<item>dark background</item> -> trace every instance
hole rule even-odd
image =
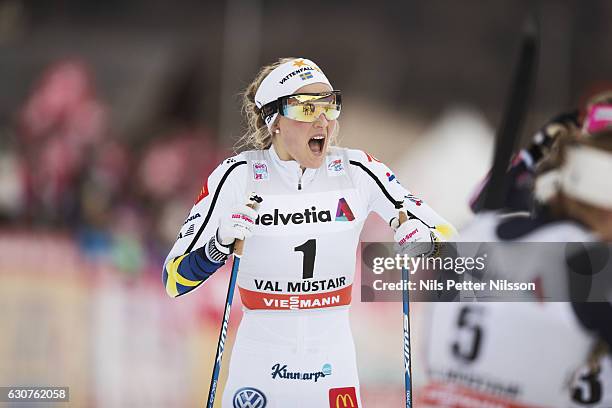
[[[607,45],[612,39],[612,3],[606,0],[478,1],[311,1],[304,3],[273,1],[250,1],[210,2],[183,0],[174,2],[65,0],[52,2],[5,0],[0,5],[0,75],[2,82],[0,97],[0,119],[9,121],[14,108],[25,98],[31,82],[47,64],[62,56],[81,55],[93,65],[98,85],[116,113],[116,124],[128,138],[143,138],[162,120],[205,121],[214,128],[239,132],[237,109],[227,109],[234,114],[221,112],[221,90],[226,88],[234,95],[245,86],[260,66],[283,56],[307,56],[322,65],[336,86],[345,92],[347,102],[353,94],[364,95],[393,109],[408,109],[431,118],[452,101],[471,104],[483,111],[492,123],[497,124],[516,56],[522,22],[529,9],[537,13],[541,26],[541,56],[538,81],[532,112],[539,118],[576,104],[612,71],[612,56]],[[218,137],[228,137],[227,131]]]
[[[69,385],[72,406],[105,407],[200,406],[206,397],[227,287],[228,263],[194,293],[174,300],[166,295],[161,279],[162,264],[209,173],[226,157],[243,128],[238,97],[262,66],[288,56],[313,59],[342,93],[341,145],[362,149],[385,161],[409,190],[421,198],[459,229],[472,218],[467,199],[490,167],[494,130],[500,121],[518,51],[523,20],[530,10],[539,17],[541,32],[539,76],[522,135],[523,143],[552,115],[571,107],[583,106],[586,96],[611,85],[612,4],[611,0],[317,1],[290,2],[253,0],[210,1],[96,0],[0,0],[0,361],[0,385]],[[402,316],[396,303],[354,303],[351,307],[363,401],[367,407],[396,407],[403,403]],[[416,303],[410,310],[415,327],[413,359],[416,396],[425,377],[418,323],[427,313]],[[365,225],[362,241],[381,242],[392,240],[387,223],[373,216]],[[240,318],[240,299],[235,297],[229,340]]]

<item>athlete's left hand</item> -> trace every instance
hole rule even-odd
[[[397,245],[397,249],[399,253],[414,257],[422,255],[426,256],[430,254],[434,251],[434,238],[429,228],[421,221],[413,217],[397,227],[394,237]],[[400,222],[395,222],[396,226]]]
[[[578,118],[579,112],[576,108],[575,110],[560,113],[553,117],[540,128],[533,137],[531,143],[527,148],[534,162],[538,163],[543,157],[547,156],[556,139],[563,135],[568,135],[573,133],[578,130],[580,126]]]

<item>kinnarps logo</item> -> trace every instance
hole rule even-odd
[[[271,213],[261,213],[256,220],[256,224],[265,226],[278,225],[286,225],[293,224],[297,225],[305,223],[323,223],[335,221],[353,221],[355,218],[352,211],[347,202],[344,198],[339,198],[335,219],[333,219],[330,210],[319,210],[314,206],[305,209],[301,212],[289,213],[281,213],[277,208]]]
[[[286,379],[295,380],[312,381],[316,382],[320,379],[332,375],[332,370],[331,365],[327,363],[322,367],[321,371],[312,372],[308,372],[290,371],[286,364],[281,365],[280,363],[276,363],[272,368],[271,375],[272,379]]]

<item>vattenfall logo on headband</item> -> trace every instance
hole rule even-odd
[[[297,69],[291,72],[284,77],[279,81],[279,84],[283,84],[289,79],[299,74],[304,73],[310,71],[314,71],[315,69],[309,66],[305,66]]]
[[[347,202],[344,198],[340,198],[338,202],[336,213],[336,217],[332,219],[332,214],[330,210],[319,210],[314,206],[305,209],[301,212],[287,213],[281,213],[278,208],[271,213],[261,213],[256,220],[256,224],[265,226],[278,225],[298,224],[323,223],[337,221],[353,221],[355,218],[353,213]]]

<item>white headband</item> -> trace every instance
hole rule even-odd
[[[549,172],[538,178],[536,185],[536,194],[541,201],[545,201],[560,190],[569,196],[576,199],[601,208],[612,209],[612,153],[588,146],[581,145],[568,148],[565,164],[560,169]]]
[[[261,83],[255,95],[255,102],[258,108],[259,108],[283,96],[290,95],[303,86],[315,83],[323,83],[328,85],[333,89],[329,81],[318,66],[310,60],[302,58],[298,58],[287,62],[279,66],[269,73]],[[266,123],[269,129],[270,129],[278,114],[276,113],[266,118]]]

